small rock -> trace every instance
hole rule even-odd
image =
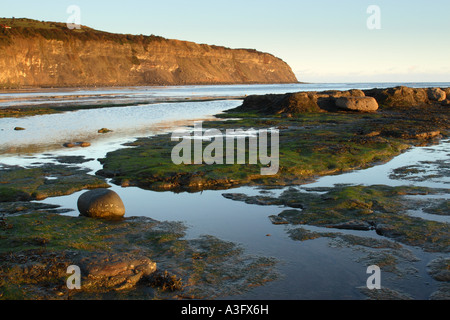
[[[414,138],[419,139],[430,139],[436,137],[440,135],[440,131],[429,131],[431,132],[426,132],[418,133],[414,135]]]
[[[394,238],[402,235],[403,234],[394,227],[390,225],[384,224],[379,224],[375,225],[376,234],[392,238]]]
[[[428,98],[433,101],[436,101],[441,102],[445,100],[446,100],[446,92],[439,88],[429,88],[427,94],[428,92]]]
[[[121,183],[121,187],[129,187],[130,185],[130,181],[127,179],[123,180]]]
[[[284,224],[288,224],[289,222],[285,219],[284,218],[277,215],[273,215],[269,216],[269,218],[272,223],[273,224],[277,225]]]
[[[358,287],[361,293],[362,293],[372,300],[413,300],[413,298],[409,295],[405,293],[384,287],[380,289],[372,290],[370,289],[366,286],[362,287]]]
[[[102,188],[100,189],[95,189],[87,192],[81,195],[78,200],[77,205],[79,211],[81,215],[90,217],[95,218],[100,218],[113,219],[122,218],[125,213],[125,207],[121,199],[117,193],[111,190]]]
[[[84,281],[85,286],[95,288],[102,287],[117,290],[124,290],[133,288],[143,277],[147,277],[156,271],[156,263],[144,256],[138,256],[126,253],[119,254],[103,253],[84,258],[78,262],[84,273],[85,274]]]
[[[353,220],[331,225],[327,227],[339,229],[358,230],[361,230],[365,231],[373,229],[373,227],[368,223],[364,221],[360,221]]]
[[[441,104],[443,106],[450,106],[450,99],[449,99],[442,101]]]
[[[440,257],[431,261],[427,266],[427,270],[431,277],[438,281],[449,282],[450,282],[450,258],[446,258]]]
[[[112,131],[112,130],[105,128],[101,128],[103,129],[98,130],[98,133],[103,133],[101,134],[107,133]]]
[[[248,197],[248,196],[242,193],[223,193],[222,196],[228,199],[230,199],[238,201],[245,201]]]
[[[378,110],[378,104],[376,100],[372,97],[341,97],[336,100],[336,106],[341,109],[351,111],[358,111],[367,112],[374,111]]]
[[[81,147],[88,147],[92,145],[88,142],[67,142],[69,143],[64,143],[64,145],[63,146],[68,148]]]
[[[378,136],[382,133],[379,131],[373,131],[371,132],[366,134],[365,136],[368,137],[373,137]]]
[[[450,285],[446,284],[447,285],[440,285],[437,291],[433,292],[430,296],[429,299],[432,300],[450,300]]]

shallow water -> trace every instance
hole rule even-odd
[[[38,102],[46,102],[53,103],[68,100],[82,101],[88,99],[97,102],[102,99],[114,100],[131,98],[138,101],[140,99],[159,100],[161,99],[168,100],[176,98],[188,98],[209,97],[213,98],[222,97],[241,97],[246,95],[271,93],[277,94],[290,92],[307,91],[341,90],[358,89],[387,88],[403,85],[416,88],[437,87],[450,87],[450,82],[444,82],[432,83],[424,82],[406,83],[386,82],[384,83],[314,83],[280,84],[244,85],[203,85],[181,86],[153,86],[106,88],[95,88],[85,89],[81,88],[63,89],[21,90],[0,91],[0,107],[19,101],[31,104]]]
[[[30,153],[43,152],[47,150],[60,148],[66,142],[86,141],[98,143],[93,148],[97,150],[102,149],[103,145],[131,137],[148,136],[183,123],[187,120],[200,119],[210,119],[212,114],[217,114],[237,106],[242,102],[232,100],[220,101],[148,104],[144,105],[83,110],[78,111],[21,118],[6,118],[0,119],[0,138],[2,142],[0,152],[5,153]],[[98,134],[100,128],[107,128],[113,131],[107,134]],[[20,131],[14,131],[15,126],[27,129]]]
[[[211,190],[195,193],[156,192],[133,187],[123,188],[112,184],[112,189],[120,195],[127,210],[127,216],[144,216],[163,221],[183,221],[188,228],[186,238],[194,238],[205,234],[214,235],[221,239],[241,244],[248,253],[274,257],[281,261],[279,266],[282,279],[253,290],[244,295],[229,297],[233,299],[362,299],[366,298],[356,288],[364,286],[368,276],[366,272],[367,265],[356,260],[361,254],[358,250],[347,247],[332,247],[333,239],[321,238],[301,242],[290,239],[286,231],[293,226],[273,225],[268,217],[279,213],[285,208],[281,206],[266,206],[250,205],[243,202],[226,199],[221,194],[228,192],[236,192],[251,195],[261,194],[262,189],[255,187],[242,187],[224,191]],[[407,277],[401,277],[388,273],[383,274],[383,284],[403,288],[416,299],[427,299],[436,288],[426,271],[426,265],[435,255],[426,253],[421,250],[404,246],[412,251],[421,260],[410,265],[418,271]],[[370,171],[377,169],[381,172],[389,173],[395,167],[395,163],[403,165],[403,161],[394,161],[372,168],[330,177],[322,177],[315,183],[297,187],[304,188],[320,186],[332,186],[336,183],[351,183],[350,176],[365,176],[364,184],[373,184],[368,176],[377,177],[373,182],[391,185],[409,185],[409,181],[390,180],[388,176],[373,175]],[[68,215],[77,216],[76,201],[83,191],[71,195],[47,199],[43,202],[73,209]],[[373,231],[336,230],[336,232],[383,239]],[[450,217],[433,215],[411,211],[411,215],[449,223]],[[450,145],[447,141],[441,147],[437,146],[432,158],[446,157],[446,150]],[[409,157],[422,156],[425,148],[415,148],[407,152]],[[301,226],[309,230],[331,232],[331,229]],[[285,189],[269,190],[276,195]],[[442,187],[441,183],[430,185]],[[357,184],[363,181],[358,179]]]
[[[426,167],[427,173],[434,169],[433,163],[440,160],[448,161],[450,152],[450,140],[443,140],[440,144],[423,147],[410,148],[385,164],[377,165],[367,169],[354,171],[342,174],[322,177],[315,182],[308,185],[308,187],[313,187],[332,186],[338,184],[359,184],[364,185],[383,184],[391,186],[410,185],[434,188],[450,188],[450,177],[446,176],[439,178],[427,179],[423,181],[412,181],[406,177],[403,179],[394,179],[390,177],[394,169],[406,166],[417,165],[421,167]],[[428,164],[420,163],[425,161],[429,162]]]
[[[264,190],[258,188],[244,187],[223,191],[210,190],[196,193],[155,192],[133,187],[123,188],[112,184],[112,189],[120,194],[127,211],[126,216],[146,216],[157,220],[182,221],[188,227],[186,238],[194,238],[206,234],[241,244],[249,254],[256,254],[274,257],[280,260],[279,268],[281,279],[254,289],[243,295],[230,297],[234,299],[365,299],[357,287],[364,287],[368,276],[366,272],[367,264],[357,260],[365,255],[353,247],[337,246],[333,239],[321,238],[301,242],[291,240],[286,231],[293,226],[273,225],[268,217],[280,213],[284,207],[251,205],[223,198],[222,193],[235,192],[255,195]],[[104,157],[107,152],[120,148],[122,143],[131,141],[138,137],[171,131],[181,126],[192,125],[194,119],[211,119],[212,115],[241,104],[238,99],[200,102],[164,103],[112,108],[83,110],[61,114],[38,116],[20,119],[0,119],[0,133],[2,140],[0,163],[26,166],[34,163],[55,162],[54,156],[76,155],[94,159],[81,165],[95,172],[102,167],[96,159]],[[393,179],[389,177],[394,169],[409,165],[425,165],[419,161],[448,160],[450,152],[450,140],[434,146],[412,148],[389,162],[366,169],[320,178],[315,182],[297,188],[322,187],[331,187],[336,184],[358,184],[415,185],[448,189],[450,183],[449,176],[425,181],[413,181],[409,179]],[[417,299],[427,299],[436,288],[436,283],[426,274],[426,264],[436,256],[418,249],[403,246],[421,259],[409,266],[418,271],[402,278],[388,272],[382,274],[382,285],[403,289]],[[242,94],[297,91],[298,85],[281,86],[229,86],[157,88],[159,96],[173,97],[194,94],[201,96],[238,96]],[[74,209],[66,215],[77,216],[76,202],[83,190],[68,196],[49,198],[43,202]],[[68,149],[60,147],[64,141],[92,140],[92,146],[88,148]],[[373,231],[338,230],[342,233],[381,238]],[[100,92],[109,95],[141,94],[139,89],[127,89],[122,91]],[[412,215],[449,222],[449,216],[436,217],[422,212],[411,212]],[[318,90],[356,87],[343,84],[322,86]],[[104,126],[115,131],[111,134],[99,135],[96,131]],[[36,93],[28,93],[16,98],[36,99]],[[327,229],[304,226],[307,230],[331,232]],[[26,131],[12,131],[13,126],[24,126]],[[281,189],[268,190],[274,194],[282,193]],[[304,90],[312,90],[313,85],[306,85]],[[88,91],[76,93],[97,94],[101,93]],[[46,97],[57,94],[49,92],[42,95]]]

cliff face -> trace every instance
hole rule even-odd
[[[46,28],[33,26],[33,20],[17,19],[9,29],[0,28],[0,86],[8,87],[33,86],[37,87],[56,86],[116,86],[139,85],[177,85],[200,84],[277,83],[290,83],[298,82],[290,67],[283,61],[269,54],[245,49],[232,49],[183,41],[165,39],[160,37],[109,34],[91,29],[69,30],[64,24],[50,23],[43,24]]]

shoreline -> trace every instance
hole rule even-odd
[[[271,95],[258,91],[265,87],[278,86],[282,88],[282,84],[265,84],[260,86],[249,84],[248,88],[263,87],[247,94],[237,91],[233,94],[217,96],[208,95],[207,90],[199,95],[192,95],[192,92],[182,91],[189,88],[204,89],[215,88],[217,85],[195,86],[171,86],[117,87],[103,87],[93,90],[85,87],[88,91],[81,94],[58,95],[58,92],[62,93],[82,91],[82,87],[74,88],[70,90],[62,88],[54,89],[44,92],[39,89],[33,89],[20,92],[10,92],[11,95],[32,93],[54,93],[56,96],[37,96],[32,102],[29,97],[17,97],[9,96],[5,99],[0,100],[0,118],[7,117],[19,117],[89,109],[115,107],[124,107],[157,103],[198,102],[203,101],[236,100],[246,99],[248,95],[263,97]],[[385,90],[405,89],[414,90],[429,90],[442,87],[450,95],[450,83],[441,83],[437,82],[433,84],[447,84],[448,87],[442,86],[438,87],[428,86],[432,83],[417,83],[417,86],[409,87],[402,86],[401,83],[395,83],[395,87],[390,83],[355,83],[356,86],[350,86],[346,83],[325,84],[328,88],[313,89],[309,86],[315,84],[297,83],[306,86],[298,92],[299,88],[293,88],[285,93],[273,93],[274,96],[284,94],[285,96],[303,93],[312,94],[326,94],[330,92],[358,91],[375,96],[379,101],[378,92]],[[413,97],[412,102],[405,100],[404,103],[416,103],[429,104],[428,99],[424,100],[422,96],[416,96],[420,101]],[[333,89],[333,84],[338,87],[342,85],[348,87],[347,89]],[[229,88],[237,88],[248,85],[232,84]],[[155,89],[162,89],[159,96],[154,96]],[[172,89],[181,91],[175,95],[171,95]],[[0,99],[3,94],[8,96],[8,92],[0,93]],[[373,86],[377,84],[386,85],[381,87]],[[298,103],[308,104],[307,100]],[[50,103],[52,98],[57,100]],[[397,97],[396,99],[403,99],[403,97]],[[116,92],[106,93],[111,90]],[[131,96],[137,94],[141,96]],[[447,97],[448,105],[450,101]],[[95,104],[91,101],[95,99]]]
[[[0,84],[0,94],[5,93],[14,92],[15,90],[20,91],[25,91],[29,90],[33,92],[41,90],[43,91],[50,90],[62,91],[60,90],[74,90],[87,89],[91,90],[112,89],[137,88],[154,88],[163,87],[167,88],[174,87],[183,87],[206,86],[228,86],[261,85],[275,85],[298,84],[312,84],[314,83],[302,82],[277,82],[273,83],[263,82],[235,82],[219,83],[197,82],[199,83],[182,84],[184,83],[176,84],[166,84],[132,85],[83,85],[63,86],[59,87],[49,86],[42,86],[38,87],[32,86],[10,87],[2,87]]]
[[[390,81],[378,82],[300,82],[260,83],[208,83],[188,84],[166,85],[114,85],[84,86],[40,87],[26,86],[18,88],[4,88],[0,87],[0,94],[30,92],[38,92],[42,91],[47,92],[58,92],[66,90],[70,91],[89,90],[97,91],[113,89],[116,90],[124,89],[163,88],[190,87],[203,87],[226,86],[250,86],[259,85],[263,86],[280,85],[326,85],[340,85],[344,84],[348,85],[357,84],[396,84],[399,86],[410,86],[414,84],[447,84],[450,88],[450,81],[446,82],[439,81],[433,82],[394,82]],[[359,89],[355,87],[350,89]]]

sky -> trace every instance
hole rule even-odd
[[[67,22],[71,15],[66,9],[73,4],[79,7],[81,24],[100,30],[114,33],[156,35],[171,39],[177,39],[236,48],[249,48],[273,54],[289,64],[299,80],[303,82],[450,82],[450,20],[448,16],[450,9],[450,0],[315,0],[270,0],[167,0],[163,1],[145,0],[110,1],[98,0],[36,0],[12,1],[0,0],[0,17],[28,18],[47,21]]]

